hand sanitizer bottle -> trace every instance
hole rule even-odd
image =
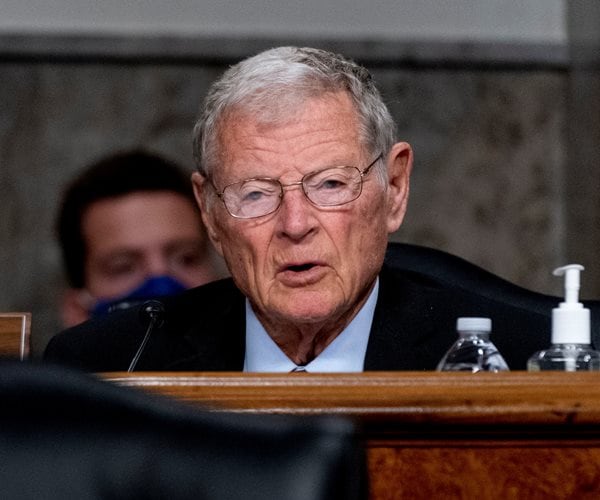
[[[508,366],[496,347],[489,339],[492,323],[490,318],[472,317],[459,317],[457,321],[457,329],[459,337],[441,360],[437,367],[437,371],[465,371],[474,373],[484,371],[496,372],[509,370]]]
[[[590,320],[590,311],[581,304],[578,298],[580,286],[580,273],[584,268],[576,263],[555,269],[553,275],[565,277],[565,300],[552,310],[552,344],[549,349],[537,352],[530,357],[527,364],[528,371],[552,370],[565,371],[600,371],[600,353],[591,347]]]

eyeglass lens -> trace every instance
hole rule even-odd
[[[349,166],[333,167],[307,174],[298,182],[284,185],[277,179],[262,178],[250,179],[226,186],[221,195],[226,208],[232,216],[240,218],[252,218],[267,215],[277,210],[281,203],[285,187],[301,184],[304,193],[311,202],[318,206],[337,206],[351,202],[360,196],[362,189],[362,176],[380,157],[379,155],[362,173],[358,168]]]

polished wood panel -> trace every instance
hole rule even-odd
[[[367,451],[370,482],[370,495],[372,499],[406,498],[600,498],[600,373],[537,373],[515,372],[493,374],[386,372],[356,374],[126,373],[101,374],[114,383],[160,393],[199,405],[211,411],[227,410],[237,412],[306,415],[341,415],[357,420],[362,433]]]
[[[31,313],[25,312],[11,312],[9,313],[0,313],[0,357],[17,358],[23,360],[29,357],[31,325]]]

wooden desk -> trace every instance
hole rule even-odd
[[[600,373],[536,373],[516,372],[493,374],[386,372],[357,374],[322,374],[158,373],[109,373],[102,376],[118,384],[137,387],[201,405],[214,411],[225,410],[249,413],[270,413],[304,415],[335,414],[357,419],[361,425],[367,451],[371,498],[462,498],[493,499],[600,498]]]
[[[31,313],[27,312],[9,312],[5,313],[0,313],[0,357],[14,358],[23,360],[28,359],[29,355],[31,323]]]

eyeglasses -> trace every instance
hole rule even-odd
[[[227,185],[219,192],[213,183],[217,196],[221,199],[230,215],[236,218],[247,219],[264,216],[275,212],[281,205],[285,188],[301,184],[304,195],[316,207],[330,207],[346,204],[358,198],[362,191],[363,179],[382,156],[380,153],[369,165],[362,170],[352,166],[346,166],[332,167],[308,173],[299,181],[283,185],[278,179],[264,177],[248,179]]]

